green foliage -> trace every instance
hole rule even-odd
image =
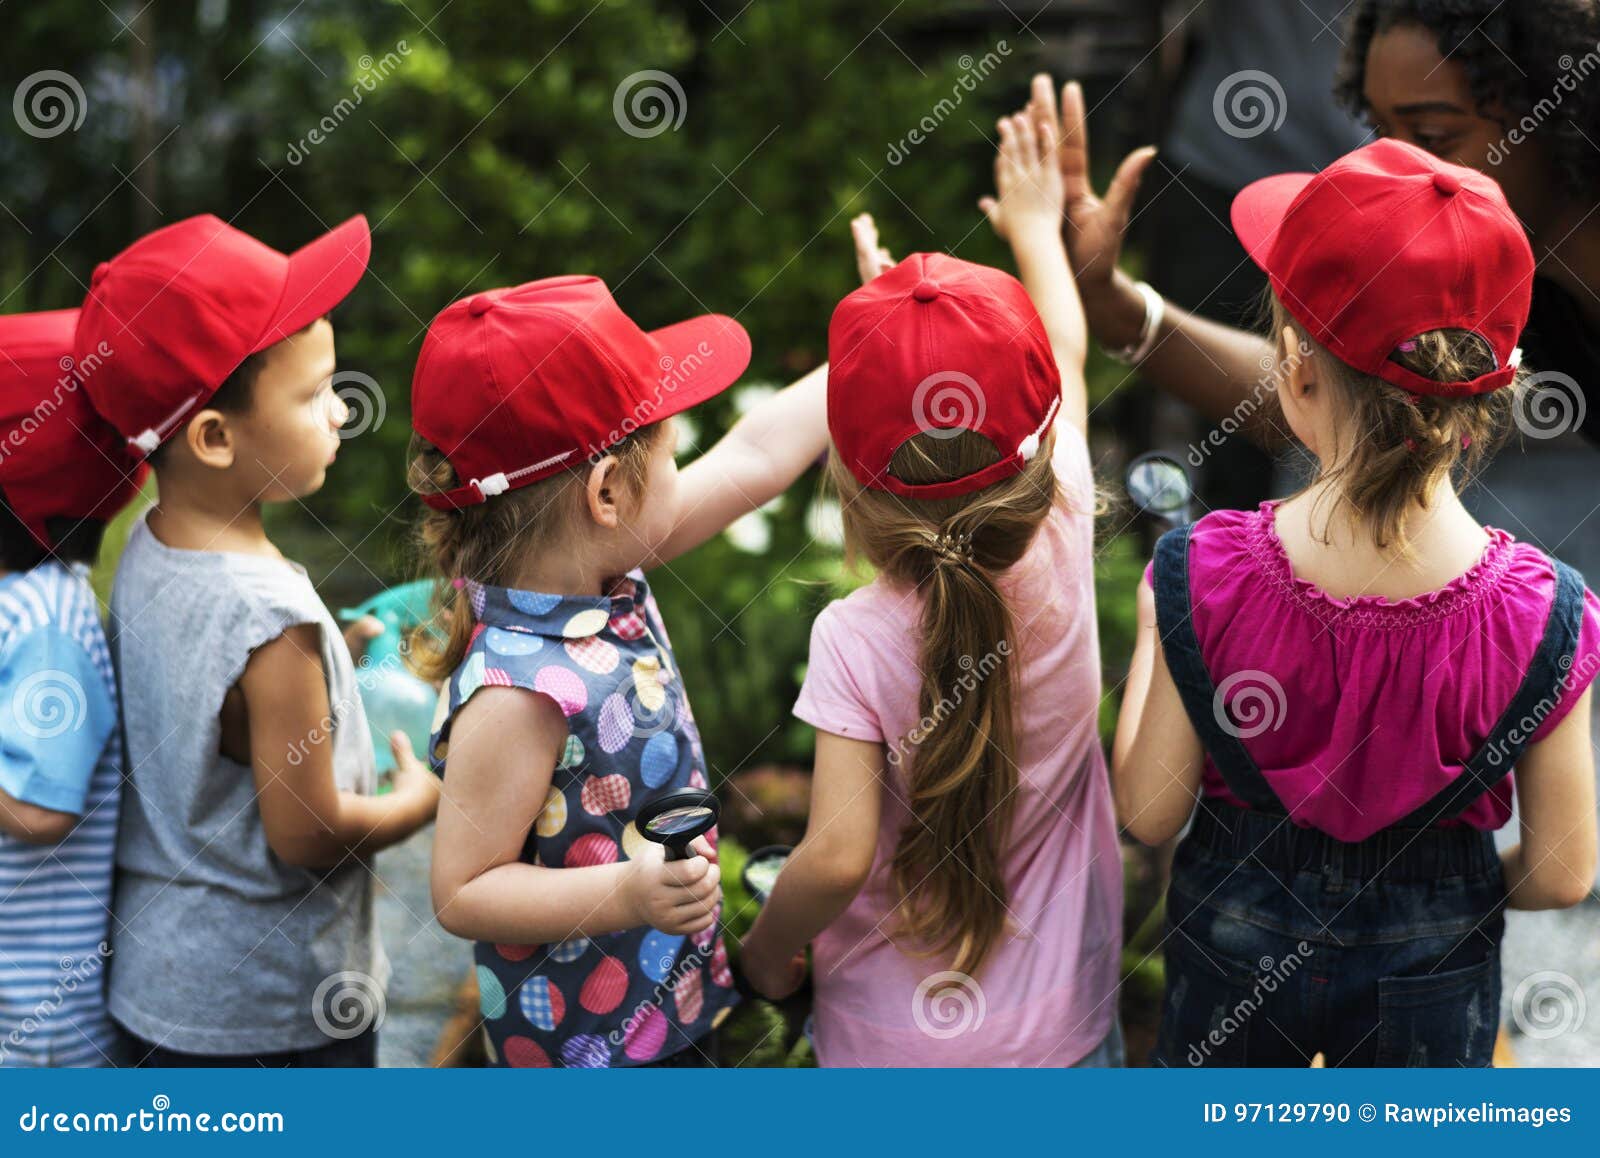
[[[69,0],[17,9],[0,52],[10,77],[49,67],[73,74],[87,93],[82,129],[44,140],[13,132],[0,137],[0,200],[19,224],[0,253],[8,309],[75,303],[95,265],[144,230],[198,212],[214,212],[286,251],[354,213],[366,213],[375,233],[370,275],[334,316],[342,368],[371,376],[384,390],[383,420],[345,445],[320,494],[269,511],[269,530],[290,556],[305,562],[331,605],[347,604],[415,572],[407,541],[417,508],[405,489],[410,373],[429,319],[454,298],[485,288],[575,271],[603,275],[626,310],[648,328],[707,310],[734,314],[753,335],[752,380],[785,383],[825,358],[829,312],[856,283],[846,223],[856,212],[873,211],[894,253],[935,248],[1002,265],[1008,260],[974,206],[989,187],[994,117],[1022,100],[1038,41],[999,10],[993,28],[935,32],[938,3],[838,0],[754,4],[649,0],[212,0],[133,7]],[[816,486],[815,471],[765,516],[770,543],[754,552],[720,539],[653,577],[690,680],[715,779],[753,762],[809,762],[809,733],[788,714],[804,667],[810,620],[840,578],[837,550],[811,542],[805,515]],[[682,90],[681,123],[626,132],[613,104],[643,70],[661,70]],[[731,395],[695,412],[699,445],[709,445],[734,418]],[[1091,374],[1099,400],[1121,376],[1099,363]]]

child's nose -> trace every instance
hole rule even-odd
[[[331,426],[336,430],[340,428],[348,421],[350,414],[350,407],[339,393],[334,392],[331,397],[329,418]]]

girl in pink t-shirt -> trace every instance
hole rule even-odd
[[[760,992],[779,998],[801,983],[810,942],[815,986],[814,1042],[822,1065],[1121,1064],[1115,1002],[1120,949],[1121,862],[1097,725],[1100,679],[1092,584],[1094,490],[1085,441],[1084,326],[1061,241],[1062,179],[1055,162],[1054,116],[1002,120],[997,200],[985,204],[996,230],[1012,244],[1026,287],[1000,272],[937,254],[916,254],[890,267],[867,218],[856,223],[866,285],[840,303],[830,326],[829,426],[849,552],[874,564],[878,578],[818,616],[796,715],[818,728],[810,822],[742,949],[743,972]]]
[[[1139,597],[1139,634],[1113,753],[1118,817],[1135,837],[1159,844],[1193,821],[1175,856],[1167,908],[1166,994],[1155,1062],[1166,1065],[1305,1065],[1320,1052],[1328,1065],[1490,1065],[1498,1020],[1503,909],[1571,906],[1588,894],[1596,859],[1596,816],[1588,686],[1600,668],[1600,605],[1571,568],[1472,519],[1457,497],[1452,475],[1469,472],[1514,412],[1521,382],[1515,343],[1527,316],[1534,259],[1495,181],[1393,140],[1378,140],[1317,173],[1266,178],[1238,194],[1232,218],[1244,247],[1269,276],[1280,359],[1275,395],[1281,416],[1321,468],[1306,490],[1253,512],[1219,511],[1162,538]],[[1498,855],[1491,833],[1510,819],[1514,766],[1522,844]]]

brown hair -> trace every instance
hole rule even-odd
[[[448,677],[465,657],[476,621],[467,592],[454,581],[467,580],[493,585],[509,585],[529,551],[557,546],[575,524],[592,457],[579,466],[465,508],[445,510],[426,507],[416,527],[415,539],[423,570],[437,579],[432,620],[412,633],[408,661],[423,678],[437,681]],[[440,493],[455,488],[461,481],[441,450],[419,436],[413,435],[407,483],[416,494]],[[664,426],[656,423],[637,430],[603,452],[619,461],[619,479],[633,497],[642,494],[651,451]]]
[[[1344,417],[1339,429],[1349,432],[1347,446],[1341,438],[1312,482],[1327,482],[1335,503],[1323,525],[1324,533],[1341,506],[1348,506],[1357,524],[1367,530],[1378,549],[1395,547],[1403,558],[1411,553],[1405,530],[1407,517],[1426,507],[1429,494],[1441,477],[1468,478],[1483,464],[1508,431],[1517,393],[1527,387],[1522,371],[1511,386],[1476,396],[1414,395],[1375,376],[1354,369],[1316,342],[1269,291],[1268,298],[1274,338],[1286,327],[1292,329]],[[1391,360],[1424,377],[1441,382],[1467,381],[1496,368],[1494,352],[1479,335],[1461,329],[1442,329],[1419,334],[1391,354]]]
[[[922,592],[920,727],[891,750],[890,762],[912,744],[906,776],[911,821],[900,835],[890,866],[903,932],[930,953],[952,956],[954,970],[974,975],[1005,929],[1007,892],[1002,862],[1018,784],[1015,712],[1014,625],[998,581],[1023,556],[1060,493],[1051,460],[1052,436],[1020,473],[965,496],[934,500],[909,499],[860,486],[834,454],[829,475],[840,496],[848,561],[863,555],[888,581]],[[941,431],[916,435],[899,446],[889,472],[906,483],[929,483],[962,477],[999,460],[995,445],[977,433]]]

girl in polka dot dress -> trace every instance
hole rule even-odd
[[[825,449],[824,370],[815,371],[746,415],[727,437],[679,474],[672,416],[732,385],[749,362],[749,338],[733,319],[709,315],[646,333],[625,316],[596,278],[566,276],[479,294],[449,306],[431,325],[412,384],[416,443],[410,481],[428,507],[419,536],[441,582],[447,638],[429,645],[423,666],[444,683],[430,747],[433,768],[444,780],[432,875],[434,906],[443,927],[474,942],[483,1022],[493,1062],[513,1066],[713,1065],[715,1029],[738,999],[717,924],[721,897],[714,831],[695,841],[689,859],[665,863],[662,847],[641,838],[635,819],[644,805],[674,790],[707,787],[707,767],[679,668],[642,568],[664,565],[785,489]]]

